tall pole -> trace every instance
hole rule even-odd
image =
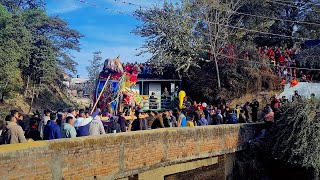
[[[104,85],[97,99],[96,100],[96,101],[91,111],[91,115],[92,114],[94,110],[95,110],[98,103],[106,87],[111,76],[110,74],[107,79],[105,84]]]

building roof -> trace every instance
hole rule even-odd
[[[85,82],[89,81],[89,79],[83,78],[71,78],[71,80],[70,84],[78,84],[87,83]]]

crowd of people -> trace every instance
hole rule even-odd
[[[278,47],[260,47],[258,50],[260,58],[265,59],[266,59],[271,63],[272,67],[271,67],[274,73],[282,77],[283,77],[284,80],[289,81],[293,79],[299,79],[299,81],[308,81],[319,80],[317,76],[319,75],[318,71],[312,71],[308,70],[302,62],[300,53],[299,49],[295,49]]]
[[[98,109],[90,115],[88,111],[82,110],[71,109],[65,112],[63,110],[59,110],[56,112],[52,112],[46,109],[41,116],[39,112],[34,113],[34,115],[30,118],[23,116],[20,112],[16,110],[12,110],[9,115],[6,116],[4,124],[0,124],[0,144],[13,144],[18,143],[27,142],[27,139],[31,139],[35,141],[40,140],[48,140],[64,138],[71,138],[84,136],[101,134],[105,134],[102,122],[99,115],[101,109]]]
[[[146,79],[163,78],[171,78],[175,77],[175,71],[172,65],[167,64],[165,65],[158,65],[150,63],[140,63],[134,62],[136,63],[129,63],[123,64],[123,68],[125,71],[126,72],[132,74],[137,74],[138,76],[138,78]]]
[[[319,73],[318,71],[314,71],[308,70],[306,66],[302,63],[301,58],[300,50],[291,48],[281,47],[259,47],[257,51],[260,59],[266,59],[271,65],[271,70],[277,75],[284,78],[284,80],[289,81],[293,79],[296,79],[300,81],[309,81],[320,80]],[[171,78],[175,76],[174,69],[170,69],[173,65],[158,65],[150,63],[127,63],[122,65],[126,72],[138,74],[138,78],[165,78],[166,75],[170,74]],[[248,52],[244,54],[246,58],[249,56]],[[233,60],[229,62],[234,62]]]
[[[225,124],[248,123],[253,122],[264,121],[268,124],[272,124],[274,120],[274,115],[282,104],[289,102],[285,96],[279,98],[275,94],[261,112],[260,103],[255,99],[251,102],[247,102],[242,105],[236,105],[232,107],[225,102],[218,105],[208,105],[205,103],[197,103],[196,101],[190,106],[181,110],[180,109],[168,110],[161,112],[150,111],[144,112],[140,105],[124,108],[122,113],[117,116],[106,114],[107,120],[102,119],[101,112],[99,108],[91,114],[85,110],[70,109],[67,111],[59,110],[55,112],[45,110],[42,115],[38,111],[30,118],[23,116],[18,110],[13,110],[6,116],[4,124],[0,124],[0,144],[12,144],[26,142],[28,138],[35,141],[40,140],[48,140],[64,138],[72,138],[85,136],[98,135],[109,133],[115,133],[164,128],[216,125]],[[296,101],[302,98],[296,90],[291,101]]]

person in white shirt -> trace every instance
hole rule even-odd
[[[75,120],[74,125],[77,131],[77,137],[85,136],[89,136],[89,134],[90,124],[95,117],[100,113],[100,109],[98,108],[90,117],[86,118],[86,115],[84,110],[80,110],[79,113],[79,117]]]
[[[43,140],[44,134],[43,136],[44,131],[44,128],[49,120],[50,120],[50,112],[51,114],[50,110],[45,110],[44,113],[44,115],[41,120],[38,127],[38,131],[40,132],[40,136]]]

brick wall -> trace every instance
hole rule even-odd
[[[245,142],[253,138],[257,131],[261,128],[261,124],[239,124],[235,125],[229,125],[198,127],[184,128],[175,128],[105,135],[49,141],[42,141],[11,145],[4,145],[0,146],[0,169],[1,179],[116,179],[131,176],[146,171],[160,167],[202,158],[212,157],[235,152],[242,149]]]

